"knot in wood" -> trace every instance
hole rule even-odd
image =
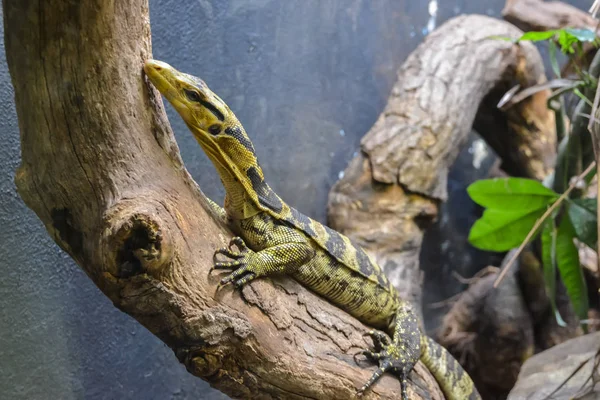
[[[191,371],[195,375],[201,377],[209,377],[213,375],[218,372],[222,365],[221,355],[209,353],[202,351],[192,353],[185,364],[187,369]]]
[[[162,233],[157,223],[144,215],[136,214],[122,226],[117,235],[122,242],[121,250],[117,252],[118,264],[120,266],[119,277],[127,277],[138,274],[143,271],[153,270],[161,266],[161,251],[163,239]]]
[[[129,211],[125,213],[117,211],[113,216],[108,218],[108,249],[105,253],[108,272],[120,278],[128,278],[143,273],[154,274],[163,269],[170,261],[172,257],[172,247],[168,239],[167,230],[162,228],[165,224],[159,219],[158,215],[148,210]]]

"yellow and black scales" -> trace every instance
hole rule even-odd
[[[447,398],[452,400],[481,399],[470,378],[453,357],[439,345],[420,331],[417,318],[410,304],[402,300],[381,269],[363,250],[341,234],[305,216],[282,201],[266,183],[252,143],[238,120],[226,104],[208,88],[202,80],[180,72],[163,62],[151,60],[146,62],[144,69],[151,82],[176,109],[217,169],[226,191],[224,209],[209,200],[216,213],[223,218],[238,236],[232,240],[229,248],[218,249],[215,253],[228,257],[229,261],[216,261],[213,268],[232,270],[231,274],[221,280],[221,284],[233,283],[238,288],[258,277],[279,274],[288,275],[373,328],[384,330],[370,332],[375,344],[375,350],[361,352],[380,366],[372,377],[358,392],[363,392],[386,371],[397,374],[401,382],[402,399],[406,399],[406,379],[415,364],[420,358],[435,377]]]

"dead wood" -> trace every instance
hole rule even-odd
[[[51,236],[80,266],[117,307],[132,316],[170,346],[191,373],[206,380],[221,391],[238,398],[347,399],[368,379],[374,369],[355,366],[351,355],[368,344],[361,334],[368,328],[290,280],[255,282],[240,293],[225,289],[215,293],[218,277],[208,275],[214,249],[225,245],[230,234],[216,223],[206,210],[202,194],[184,168],[158,93],[150,89],[142,73],[142,61],[151,57],[148,0],[92,0],[79,2],[4,0],[3,4],[7,58],[14,87],[21,134],[22,162],[16,177],[19,194],[44,224]],[[412,377],[411,398],[443,398],[433,379],[420,364]],[[387,375],[365,398],[399,398],[398,380]]]
[[[551,171],[555,155],[554,115],[544,106],[550,91],[541,91],[507,113],[498,112],[496,106],[503,92],[518,82],[524,87],[546,81],[541,58],[535,47],[529,43],[514,45],[505,41],[490,39],[490,36],[518,37],[523,33],[509,23],[482,16],[472,15],[454,18],[432,33],[409,57],[401,68],[385,109],[361,143],[361,151],[346,168],[344,176],[330,191],[328,210],[330,225],[356,240],[375,255],[404,297],[420,304],[422,279],[418,259],[424,229],[437,215],[439,202],[445,200],[448,170],[475,122],[480,132],[504,160],[504,168],[529,177],[543,176]]]
[[[445,317],[438,339],[451,353],[457,356],[474,381],[484,399],[505,398],[516,381],[522,362],[533,353],[534,344],[533,327],[514,272],[510,274],[502,286],[494,291],[493,283],[499,273],[495,270],[488,270],[486,275],[476,278],[462,295]]]
[[[599,398],[598,382],[600,371],[599,365],[600,333],[595,333],[569,340],[555,347],[534,356],[525,362],[519,376],[518,382],[508,397],[509,400],[585,399],[590,400]]]
[[[502,14],[505,19],[524,31],[541,31],[565,28],[565,27],[586,28],[595,30],[598,24],[597,20],[593,18],[590,14],[571,5],[559,1],[527,0],[507,0],[503,9]]]
[[[511,270],[498,288],[494,288],[493,284],[498,275],[498,268],[481,277],[474,278],[466,291],[462,293],[445,316],[437,338],[460,361],[471,376],[483,397],[490,399],[505,399],[516,382],[523,362],[536,352],[550,347],[582,334],[578,319],[573,314],[564,286],[560,285],[556,299],[560,313],[565,319],[567,324],[564,328],[557,324],[545,287],[541,265],[532,251],[526,250],[517,259],[515,268]],[[512,256],[514,250],[506,256],[504,263]]]

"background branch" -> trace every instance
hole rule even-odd
[[[541,31],[557,29],[568,27],[596,29],[598,21],[587,12],[564,2],[556,1],[530,0],[507,0],[504,8],[502,12],[503,17],[508,21],[514,24],[524,31]]]
[[[556,137],[553,114],[545,107],[550,90],[542,90],[505,113],[497,109],[498,101],[515,82],[527,87],[546,81],[541,56],[530,42],[517,46],[505,41],[489,38],[493,36],[518,37],[523,33],[511,24],[484,16],[470,15],[453,18],[435,31],[414,51],[401,68],[386,107],[361,143],[361,151],[349,164],[342,179],[335,184],[330,193],[328,208],[329,222],[335,228],[351,237],[373,253],[404,297],[420,304],[422,274],[418,264],[424,229],[437,217],[439,201],[446,200],[448,171],[473,125],[503,160],[504,168],[532,178],[541,177],[551,171],[555,156]]]

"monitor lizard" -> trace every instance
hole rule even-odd
[[[178,71],[166,63],[155,60],[147,60],[143,68],[150,81],[178,112],[215,167],[225,188],[226,194],[223,208],[207,199],[214,212],[225,222],[236,235],[227,247],[216,250],[214,269],[232,271],[219,282],[223,285],[232,284],[239,288],[257,278],[273,275],[288,275],[306,287],[373,328],[369,333],[373,339],[375,349],[358,352],[378,364],[378,368],[369,380],[357,391],[361,395],[386,371],[394,373],[400,378],[402,399],[406,400],[407,377],[419,358],[434,376],[448,400],[481,399],[470,377],[447,351],[420,330],[416,312],[408,301],[403,300],[376,262],[362,249],[345,236],[307,217],[285,203],[266,183],[253,145],[241,124],[229,107],[198,78]]]

